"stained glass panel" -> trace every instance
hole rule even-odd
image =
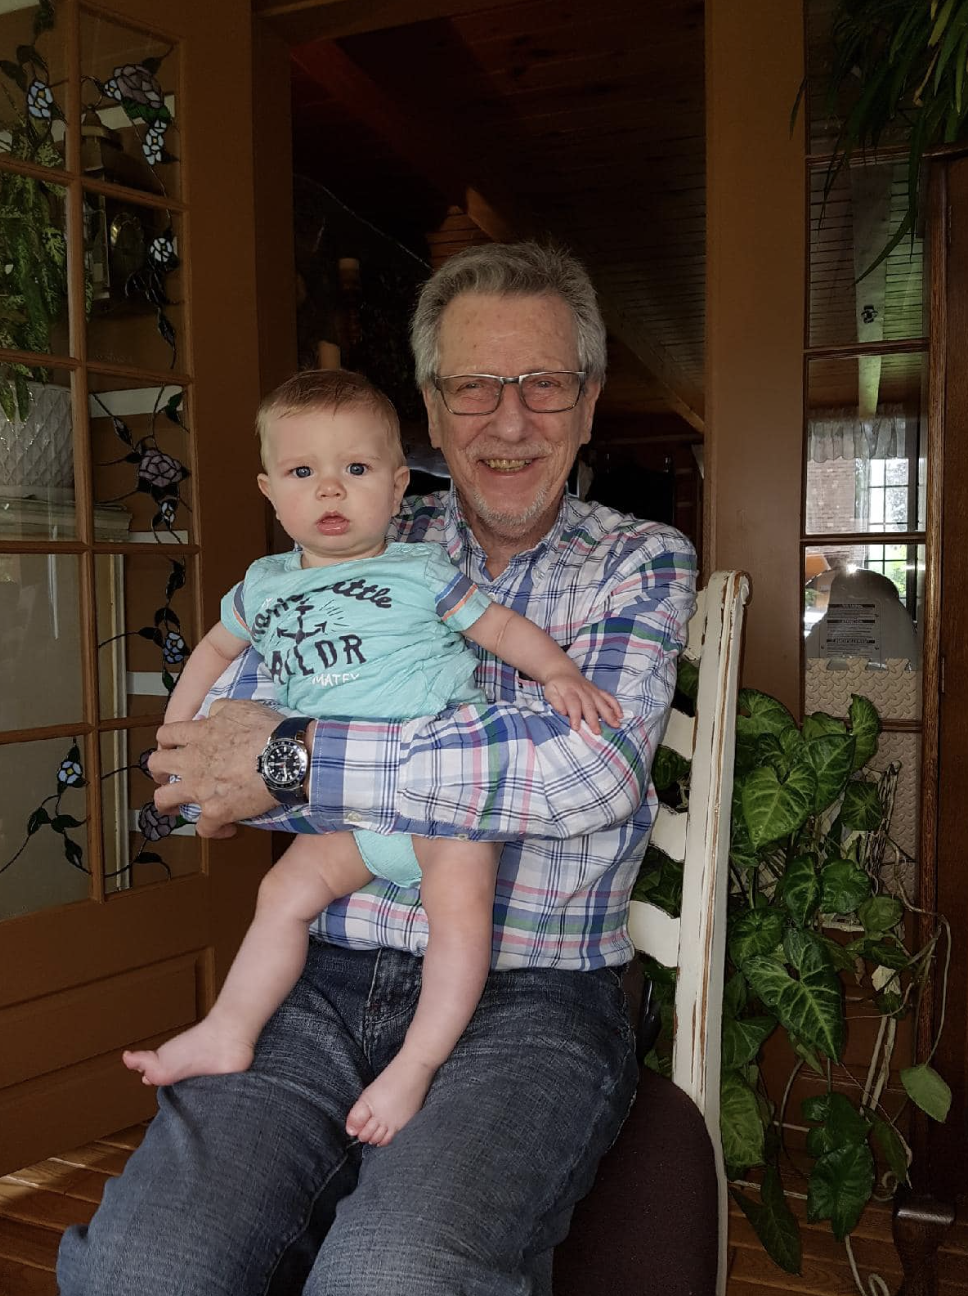
[[[165,552],[163,546],[145,545],[145,554],[115,556],[99,555],[97,563],[100,708],[103,719],[127,715],[160,715],[163,711],[194,638],[191,591],[188,587],[192,559]]]
[[[44,166],[62,167],[63,159],[66,89],[65,43],[62,31],[54,31],[57,19],[53,0],[24,1],[15,5],[5,5],[0,13],[0,154]]]
[[[86,174],[154,194],[179,197],[179,51],[178,46],[92,14],[81,13],[82,106],[82,141],[87,147],[81,163]]]
[[[200,868],[200,843],[192,826],[176,815],[162,815],[153,805],[154,782],[147,770],[147,758],[155,746],[155,729],[139,728],[118,733],[102,735],[102,792],[105,804],[104,823],[105,884],[108,895],[195,872]]]
[[[89,405],[95,498],[99,506],[122,510],[130,528],[125,540],[149,543],[188,543],[192,533],[192,503],[190,462],[191,440],[185,392],[177,385],[152,386],[116,376],[91,373],[90,378]]]
[[[179,258],[181,219],[165,210],[88,195],[89,229],[93,230],[88,256],[98,265],[99,296],[93,302],[87,328],[89,356],[94,361],[134,366],[161,372],[178,368],[183,362],[184,279]],[[99,236],[104,242],[99,250],[93,242]],[[97,202],[96,218],[91,215]]]
[[[86,899],[89,889],[85,823],[87,791],[80,745],[68,738],[1,745],[0,750],[0,920]]]

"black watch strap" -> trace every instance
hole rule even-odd
[[[283,719],[273,731],[270,740],[286,738],[294,738],[306,731],[312,722],[311,718],[300,716],[291,716]]]

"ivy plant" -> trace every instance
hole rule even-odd
[[[901,886],[884,886],[891,859],[901,858],[889,835],[898,766],[878,774],[867,766],[879,747],[880,719],[870,700],[854,694],[847,719],[814,712],[799,725],[781,702],[759,691],[742,690],[738,702],[730,860],[730,889],[722,1037],[721,1127],[724,1156],[733,1194],[774,1262],[790,1273],[800,1272],[800,1228],[782,1187],[783,1133],[793,1081],[805,1067],[815,1074],[821,1092],[802,1101],[799,1124],[807,1127],[806,1215],[810,1222],[828,1221],[835,1237],[846,1242],[875,1192],[887,1197],[907,1179],[911,1154],[900,1122],[882,1103],[898,1022],[915,1009],[947,926],[941,919],[924,947],[910,947],[904,917],[914,911]],[[681,899],[681,865],[650,846],[633,894],[677,916]],[[899,1072],[907,1098],[936,1120],[946,1119],[951,1093],[927,1057]],[[847,1028],[846,993],[861,1012],[881,1021],[863,1084],[842,1063]],[[661,747],[653,771],[660,797],[676,809],[688,804],[688,762]],[[764,1044],[776,1032],[784,1033],[796,1062],[782,1096],[769,1093],[760,1066]],[[675,974],[645,959],[660,1004],[670,1008]],[[668,1066],[661,1040],[646,1061],[661,1070]],[[679,680],[680,693],[695,695],[691,670]]]

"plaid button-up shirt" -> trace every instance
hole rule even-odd
[[[542,626],[598,686],[616,695],[625,713],[621,727],[596,737],[585,727],[576,733],[544,700],[540,686],[477,646],[477,680],[490,704],[460,706],[433,718],[398,721],[320,720],[315,733],[308,809],[278,809],[255,822],[291,832],[327,832],[357,829],[504,842],[496,888],[492,964],[497,969],[538,966],[582,970],[623,963],[633,955],[625,924],[630,894],[654,818],[656,799],[648,775],[664,728],[686,625],[694,609],[695,557],[690,543],[676,530],[566,497],[554,527],[536,548],[516,556],[495,580],[486,571],[484,555],[463,518],[454,492],[407,500],[389,538],[442,543],[455,565],[491,596]],[[333,943],[359,948],[389,947],[423,954],[429,932],[418,892],[378,880],[331,906],[312,925],[315,934]],[[274,687],[258,655],[249,649],[221,677],[206,702],[226,696],[274,702]]]

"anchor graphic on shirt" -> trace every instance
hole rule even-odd
[[[362,640],[356,634],[338,634],[333,638],[327,637],[328,619],[307,627],[306,620],[312,615],[318,616],[318,611],[308,602],[300,602],[291,609],[297,616],[296,629],[288,630],[278,626],[276,632],[280,639],[292,640],[292,648],[285,659],[279,650],[273,650],[265,662],[273,679],[279,684],[298,673],[308,677],[315,675],[321,667],[333,667],[341,657],[347,666],[367,661],[362,652]],[[314,650],[318,661],[313,663],[305,659]]]

